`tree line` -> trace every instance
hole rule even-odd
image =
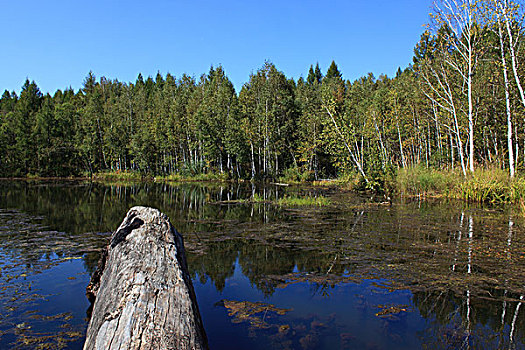
[[[135,82],[125,83],[88,73],[80,91],[58,90],[52,95],[42,93],[35,82],[27,80],[19,93],[4,91],[0,102],[0,176],[66,176],[87,175],[104,171],[131,171],[155,175],[217,173],[227,174],[232,178],[275,178],[285,173],[312,179],[357,174],[368,187],[381,186],[382,178],[396,169],[418,165],[460,171],[466,175],[479,167],[498,167],[508,170],[511,177],[523,166],[525,152],[525,95],[523,89],[523,12],[518,3],[507,0],[440,0],[435,5],[430,24],[415,47],[413,63],[393,77],[367,75],[354,81],[344,80],[337,64],[333,61],[324,75],[318,64],[311,66],[305,78],[290,79],[271,62],[265,62],[237,92],[221,66],[213,67],[198,79],[184,74],[178,78],[168,74],[145,78],[140,74]]]

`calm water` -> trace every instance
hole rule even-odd
[[[144,184],[124,186],[74,182],[0,182],[0,348],[82,348],[89,306],[84,292],[101,250],[132,205],[156,206],[169,216],[173,224],[184,236],[188,262],[206,331],[212,349],[475,349],[525,349],[525,234],[522,216],[515,208],[492,208],[472,206],[459,202],[406,201],[385,205],[348,193],[304,188],[254,187],[250,184],[232,185],[179,185]],[[321,208],[284,208],[268,203],[249,204],[234,201],[251,197],[255,193],[270,200],[295,193],[330,196],[332,205]]]

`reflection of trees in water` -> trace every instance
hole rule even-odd
[[[0,208],[12,208],[12,210],[0,209],[0,283],[2,306],[2,318],[0,334],[0,344],[4,345],[2,336],[5,332],[17,334],[17,341],[26,344],[45,341],[50,343],[75,341],[83,336],[83,332],[76,332],[76,327],[84,328],[83,322],[70,325],[69,321],[72,317],[69,313],[57,315],[20,315],[19,309],[43,301],[45,297],[31,291],[31,282],[26,280],[69,259],[81,256],[86,270],[92,273],[96,267],[99,257],[99,251],[107,244],[110,232],[118,226],[128,209],[134,205],[147,205],[157,207],[169,215],[177,228],[187,234],[188,241],[198,248],[199,232],[212,232],[224,222],[234,222],[248,218],[252,221],[261,223],[265,220],[273,220],[273,213],[246,206],[226,205],[210,205],[209,203],[238,199],[244,189],[240,185],[211,187],[187,185],[178,187],[162,184],[141,184],[129,186],[106,186],[94,183],[34,182],[0,182]],[[218,274],[233,272],[234,266],[221,266],[216,264],[206,267],[209,272],[214,265]],[[32,317],[46,321],[47,325],[35,325]],[[54,335],[48,337],[49,328]],[[49,322],[60,323],[53,327]],[[46,332],[42,333],[41,326],[45,327]],[[63,331],[55,331],[64,325]],[[216,277],[217,282],[225,279]],[[20,317],[27,322],[19,322]]]
[[[194,277],[198,275],[203,282],[210,278],[218,290],[223,290],[227,278],[233,275],[236,261],[254,286],[269,296],[288,280],[308,282],[316,294],[329,290],[328,286],[346,281],[333,277],[350,276],[356,279],[367,278],[384,278],[392,281],[395,286],[409,286],[414,293],[414,302],[424,317],[438,323],[427,332],[445,332],[450,341],[466,346],[480,343],[479,325],[488,325],[500,339],[498,344],[523,344],[523,313],[517,300],[523,300],[525,273],[523,258],[525,241],[516,219],[505,218],[501,213],[456,203],[409,202],[386,206],[362,203],[347,197],[334,198],[335,206],[323,208],[280,208],[267,203],[255,204],[230,202],[241,199],[250,199],[256,192],[261,198],[272,199],[285,195],[286,191],[305,191],[301,189],[253,186],[249,184],[203,185],[184,184],[175,186],[166,184],[105,185],[94,183],[16,183],[0,183],[0,208],[11,208],[40,218],[39,226],[4,239],[4,248],[25,259],[30,264],[52,251],[63,257],[82,252],[87,270],[92,272],[98,260],[98,250],[107,243],[108,235],[99,235],[92,232],[110,232],[118,226],[128,209],[134,205],[146,205],[156,207],[167,214],[176,228],[184,234],[189,266]]]
[[[454,291],[422,291],[414,292],[412,300],[422,317],[429,321],[429,325],[421,335],[425,343],[432,343],[433,348],[472,348],[476,349],[495,348],[513,348],[523,346],[525,337],[523,330],[525,329],[525,317],[519,313],[521,303],[519,294],[506,294],[500,289],[494,289],[490,291],[495,298],[507,300],[503,309],[501,302],[472,297],[468,298],[466,289],[463,295],[459,295]],[[490,329],[492,334],[488,333]]]
[[[508,252],[518,255],[523,246],[522,237],[515,245],[508,238],[514,225],[512,221],[505,225],[500,214],[492,212],[477,212],[473,209],[465,208],[459,212],[453,205],[438,206],[436,212],[424,206],[419,213],[411,206],[385,209],[372,207],[365,211],[351,209],[335,217],[327,209],[316,216],[320,222],[330,222],[323,229],[322,237],[317,235],[317,229],[309,226],[309,217],[303,212],[297,214],[296,222],[288,223],[288,230],[293,232],[293,237],[285,237],[271,228],[258,228],[263,240],[251,240],[235,239],[230,250],[228,267],[231,275],[237,257],[244,273],[258,289],[269,295],[287,279],[309,282],[321,293],[334,281],[333,275],[349,274],[364,278],[393,278],[396,286],[407,286],[414,291],[414,302],[424,317],[430,320],[436,319],[440,321],[428,330],[434,336],[445,341],[439,347],[477,348],[489,343],[491,347],[501,347],[490,342],[490,334],[481,326],[488,326],[506,347],[523,343],[523,316],[519,315],[520,303],[515,300],[522,299],[523,264]],[[213,280],[224,275],[214,273],[208,276]],[[300,273],[317,274],[309,280]],[[208,256],[210,264],[221,258]],[[227,247],[229,243],[221,242],[221,247]],[[367,274],[371,267],[374,275]],[[206,266],[199,272],[206,273]],[[209,243],[212,248],[217,243]],[[427,212],[431,215],[420,215]]]
[[[0,264],[6,266],[10,266],[15,263],[18,266],[24,266],[27,271],[39,270],[46,269],[55,265],[59,261],[74,256],[76,257],[94,251],[98,253],[94,248],[102,242],[105,242],[105,238],[99,235],[93,234],[71,235],[67,233],[63,232],[48,230],[46,226],[39,224],[43,219],[38,218],[13,210],[0,209]]]
[[[199,277],[199,281],[204,284],[209,278],[213,283],[218,291],[222,291],[226,284],[226,279],[234,275],[235,268],[235,264],[238,254],[238,248],[234,241],[224,241],[222,242],[218,242],[209,246],[206,254],[193,254],[188,251],[186,255],[187,255],[188,264],[192,278]]]
[[[269,296],[273,294],[277,285],[281,284],[284,280],[267,278],[269,276],[283,276],[291,274],[295,271],[319,271],[328,269],[331,261],[331,256],[318,251],[291,250],[263,244],[257,241],[236,239],[217,242],[209,242],[205,254],[196,254],[189,251],[187,255],[190,272],[193,277],[199,276],[200,281],[204,283],[209,278],[219,291],[223,291],[227,278],[233,276],[237,260],[243,273],[257,289]]]
[[[211,186],[188,185],[174,186],[166,184],[107,185],[87,182],[21,182],[0,182],[0,208],[12,208],[19,212],[28,214],[33,226],[31,230],[32,240],[27,241],[20,253],[32,261],[52,251],[59,256],[79,252],[79,247],[84,247],[86,239],[98,232],[111,232],[117,227],[130,207],[136,205],[144,205],[156,207],[166,213],[178,230],[189,235],[194,232],[207,232],[215,230],[223,220],[250,220],[262,222],[264,217],[268,218],[269,214],[258,208],[253,212],[251,206],[229,205],[212,205],[208,203],[236,199],[252,190],[246,185]],[[107,238],[90,240],[90,250],[99,250],[105,243]],[[9,238],[6,243],[15,247],[23,237],[18,234]],[[92,256],[85,261],[90,272],[94,267],[93,262],[97,259]],[[38,216],[38,226],[33,223]],[[187,240],[191,241],[196,237],[190,236]],[[39,233],[38,240],[34,234]],[[18,232],[29,232],[27,229]]]
[[[421,337],[426,342],[432,342],[439,338],[444,342],[434,345],[439,348],[461,347],[466,348],[501,348],[499,344],[494,345],[493,337],[499,336],[502,344],[510,344],[509,336],[513,335],[513,343],[523,344],[525,324],[525,318],[519,314],[519,294],[505,291],[499,286],[486,289],[486,295],[492,295],[490,300],[482,295],[471,293],[468,284],[452,288],[436,290],[431,286],[418,285],[413,294],[413,302],[423,317],[430,321],[430,325]],[[333,275],[341,275],[344,271],[344,265],[338,265],[338,269],[330,274],[325,274],[333,262],[331,254],[316,250],[294,250],[263,245],[256,241],[229,240],[220,242],[211,243],[206,254],[188,254],[189,264],[192,269],[192,273],[206,276],[214,282],[218,290],[223,290],[227,278],[233,275],[237,258],[245,276],[249,278],[250,282],[266,295],[272,295],[276,288],[285,285],[286,280],[310,282],[314,293],[322,293],[335,284],[349,281],[344,280],[334,281]],[[312,272],[315,277],[308,278],[304,277],[304,272]],[[487,332],[488,328],[492,330],[493,338]],[[500,308],[504,299],[505,309]],[[277,276],[284,276],[280,280]]]
[[[457,279],[452,280],[453,289],[444,288],[439,291],[418,291],[413,294],[413,302],[423,316],[431,321],[432,326],[427,329],[424,336],[441,342],[433,345],[437,348],[507,348],[511,349],[524,345],[524,327],[525,317],[518,315],[523,299],[522,290],[509,292],[509,276],[514,280],[519,279],[519,275],[513,276],[514,269],[510,268],[507,275],[502,284],[494,286],[494,279],[491,286],[480,286],[480,283],[487,283],[482,277],[480,282],[473,276],[475,265],[478,273],[484,270],[483,261],[477,261],[476,253],[474,221],[472,213],[468,215],[468,223],[466,229],[466,267],[462,269],[458,268],[458,255],[461,255],[460,248],[464,234],[465,213],[462,211],[457,232],[453,234],[455,241],[454,258],[451,270],[453,276],[459,274],[465,276],[465,280],[457,283]],[[511,259],[512,241],[514,222],[509,216],[506,247],[493,253],[501,256],[502,263],[515,264]],[[486,332],[481,326],[489,327],[493,332],[493,336],[488,336]]]

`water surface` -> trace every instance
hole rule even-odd
[[[237,184],[189,185],[145,184],[125,185],[62,181],[58,182],[0,182],[0,348],[82,348],[88,320],[89,304],[83,293],[102,249],[131,206],[142,205],[157,207],[169,216],[173,224],[184,236],[188,262],[211,349],[457,349],[524,349],[525,239],[522,216],[512,208],[491,208],[456,202],[405,200],[389,204],[334,190]],[[280,207],[270,202],[285,195],[329,195],[332,205],[320,208]],[[264,203],[247,203],[239,200],[251,198],[255,193],[269,201]]]

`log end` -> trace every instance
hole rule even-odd
[[[173,228],[167,216],[156,209],[145,207],[133,207],[128,212],[122,223],[113,234],[109,245],[102,254],[98,267],[91,279],[86,291],[89,300],[94,302],[92,314],[87,333],[84,349],[207,349],[208,345],[186,261],[182,236]]]

